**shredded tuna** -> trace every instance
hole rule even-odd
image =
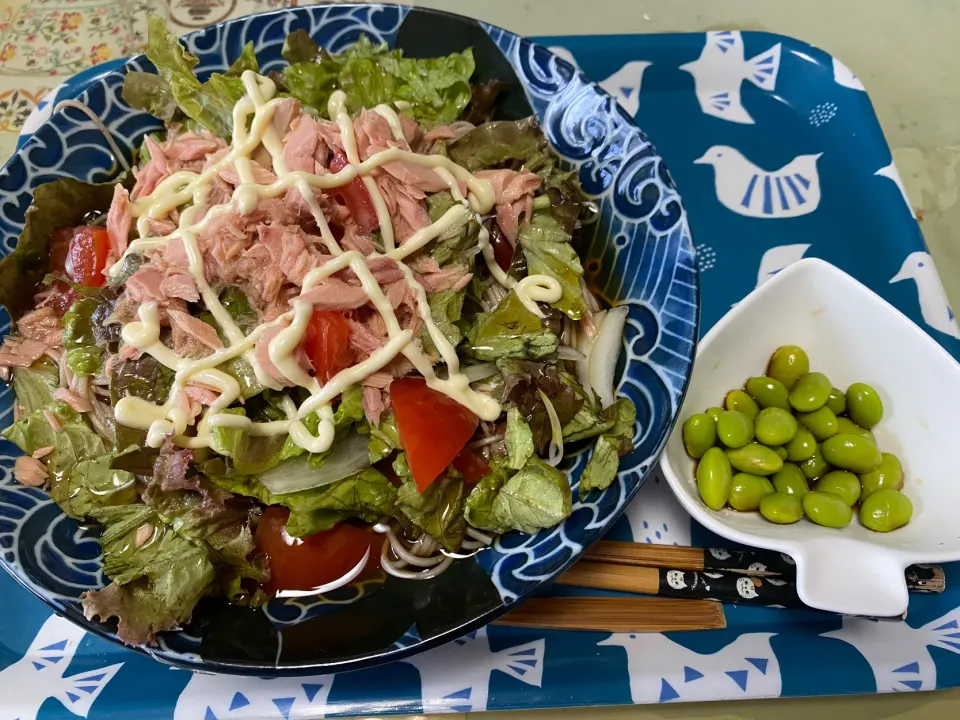
[[[369,299],[364,289],[347,284],[334,278],[328,278],[318,285],[303,293],[299,296],[298,300],[312,304],[315,310],[336,310],[340,311],[356,309],[366,304]]]
[[[172,233],[177,229],[177,224],[167,219],[160,219],[148,218],[149,227],[148,236],[157,236],[159,237],[166,236]]]
[[[381,286],[404,279],[403,272],[396,262],[391,258],[381,256],[368,259],[366,263],[371,273]],[[348,268],[338,273],[342,280],[350,284],[359,284],[359,279],[352,269]]]
[[[388,284],[384,289],[384,294],[394,310],[400,307],[408,298],[410,290],[405,280],[401,280]]]
[[[434,127],[424,135],[423,140],[424,143],[431,143],[438,140],[451,140],[456,138],[456,133],[452,127],[447,125],[440,125]]]
[[[270,170],[264,167],[254,160],[249,160],[254,182],[261,185],[270,185],[276,181],[276,175]],[[230,185],[239,186],[242,182],[234,164],[229,164],[225,167],[221,168],[218,172],[219,177],[225,182]]]
[[[409,184],[405,184],[392,176],[378,171],[374,176],[379,190],[382,196],[392,222],[396,241],[400,244],[417,231],[431,224],[430,217],[423,199],[424,195]]]
[[[301,115],[294,124],[292,129],[284,140],[283,159],[289,171],[314,172],[317,162],[318,146],[322,144],[322,150],[325,159],[327,151],[326,146],[321,138],[317,121],[308,115]]]
[[[79,413],[91,412],[92,408],[89,398],[70,389],[61,387],[56,390],[53,395],[55,399],[64,401],[75,411]]]
[[[0,349],[0,367],[6,368],[17,367],[28,367],[40,358],[44,356],[48,348],[43,342],[15,336],[8,336]]]
[[[110,249],[107,264],[119,260],[127,248],[129,235],[131,227],[131,217],[129,195],[126,189],[118,183],[115,187],[113,199],[105,221],[110,244]]]
[[[365,235],[361,234],[354,223],[347,223],[344,228],[344,232],[343,236],[340,240],[340,245],[346,250],[355,250],[360,252],[365,255],[369,255],[376,250],[371,240]]]
[[[194,277],[190,274],[178,268],[169,268],[165,273],[163,278],[159,284],[159,288],[165,299],[178,298],[188,302],[198,302],[200,298],[199,292]]]
[[[475,173],[476,177],[489,181],[494,191],[496,205],[497,223],[511,244],[515,245],[520,222],[524,216],[531,217],[533,209],[533,194],[541,183],[541,178],[528,171],[518,172],[511,170],[485,170]]]
[[[32,458],[41,459],[47,456],[55,449],[54,446],[45,446],[36,449],[32,454]]]
[[[40,487],[44,485],[49,475],[46,466],[38,459],[28,456],[20,456],[15,460],[14,471],[14,476],[17,481],[26,486],[35,487]]]
[[[60,318],[52,307],[44,307],[28,312],[17,321],[17,329],[20,335],[26,338],[39,341],[51,347],[58,346],[62,343],[63,330],[61,325]]]
[[[363,407],[366,418],[372,425],[378,425],[381,417],[386,408],[381,391],[375,387],[363,386]]]
[[[130,200],[135,200],[142,196],[150,195],[162,179],[170,173],[169,163],[161,147],[149,135],[144,138],[145,146],[151,157],[146,165],[135,171],[136,182],[130,196]]]
[[[298,286],[302,285],[307,273],[331,259],[331,256],[322,254],[307,245],[305,236],[300,228],[274,225],[260,225],[257,229],[260,245],[268,249],[272,262],[277,264],[288,281]]]
[[[190,132],[177,135],[165,145],[163,149],[164,155],[169,161],[190,162],[204,159],[210,154],[226,148],[226,143],[206,131],[201,134]]]
[[[359,356],[363,357],[368,356],[380,349],[384,344],[378,336],[372,332],[369,326],[351,319],[348,320],[349,330],[349,343],[352,350]]]
[[[294,98],[284,98],[276,101],[271,123],[274,129],[277,133],[278,137],[283,138],[296,119],[301,116],[302,109],[300,103]]]
[[[168,309],[168,313],[173,333],[174,350],[182,356],[194,356],[200,354],[206,355],[210,353],[203,349],[215,350],[224,348],[215,328],[183,311]]]
[[[284,329],[290,324],[283,321],[280,325],[269,327],[262,333],[255,346],[255,359],[265,373],[273,379],[280,382],[285,385],[289,385],[289,381],[285,377],[273,363],[269,355],[269,346],[271,341]]]
[[[446,291],[456,292],[467,286],[472,278],[472,274],[468,270],[466,266],[458,265],[450,265],[436,272],[419,276],[418,280],[428,294]]]
[[[219,393],[210,388],[195,384],[188,384],[184,389],[187,396],[192,400],[206,406],[212,405],[219,397]]]
[[[138,527],[135,536],[135,547],[138,549],[144,546],[147,542],[153,538],[155,531],[154,525],[148,522]]]
[[[155,266],[148,265],[141,268],[127,279],[126,287],[126,296],[137,303],[154,302],[162,302],[165,298],[160,286],[164,276],[163,272]]]
[[[44,416],[48,423],[55,432],[59,433],[63,431],[63,427],[58,418],[48,409],[43,409],[42,412]]]

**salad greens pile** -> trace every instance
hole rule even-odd
[[[0,300],[17,320],[31,307],[34,291],[61,299],[62,363],[43,356],[11,373],[20,414],[2,435],[43,465],[52,497],[69,517],[99,524],[109,587],[84,594],[87,616],[119,619],[119,637],[130,644],[153,643],[158,633],[187,623],[198,600],[214,594],[251,606],[266,601],[262,586],[270,577],[269,559],[258,551],[254,533],[264,505],[288,508],[287,535],[300,538],[342,523],[375,523],[387,519],[409,539],[428,534],[446,551],[458,552],[470,527],[487,533],[534,532],[555,526],[571,514],[574,500],[569,477],[550,452],[591,438],[596,445],[579,483],[580,496],[607,488],[616,477],[620,457],[631,451],[637,412],[626,397],[605,407],[571,361],[570,336],[595,314],[575,245],[583,199],[576,173],[565,169],[549,148],[535,118],[463,126],[430,147],[471,171],[508,170],[536,173],[540,181],[532,214],[522,216],[507,273],[514,279],[541,273],[558,280],[563,294],[540,318],[491,277],[476,251],[481,222],[471,216],[424,249],[423,256],[442,270],[465,264],[474,274],[465,288],[430,293],[429,312],[468,372],[477,371],[474,386],[502,403],[505,413],[497,423],[483,423],[470,445],[485,469],[482,477],[468,477],[452,465],[424,490],[416,484],[395,412],[388,406],[375,422],[365,413],[363,388],[354,385],[342,393],[335,410],[336,443],[326,453],[309,453],[285,435],[261,437],[233,427],[214,427],[212,449],[149,448],[144,431],[118,424],[112,406],[129,395],[162,405],[170,393],[174,373],[147,354],[123,354],[120,328],[133,317],[124,282],[152,261],[147,255],[128,254],[121,272],[99,288],[86,286],[47,264],[55,229],[75,227],[109,208],[114,187],[59,179],[38,188],[16,251],[0,262]],[[288,37],[282,52],[289,65],[272,76],[282,96],[295,98],[310,117],[324,119],[331,92],[344,90],[351,115],[384,103],[409,116],[425,131],[491,113],[497,85],[471,86],[475,60],[470,49],[441,58],[415,59],[364,38],[342,53],[330,54],[299,30]],[[123,89],[124,101],[165,121],[171,140],[186,130],[231,139],[234,106],[245,95],[240,73],[260,70],[250,43],[227,71],[201,81],[193,74],[198,61],[152,16],[146,53],[157,72],[128,72]],[[219,367],[240,382],[243,400],[226,411],[261,422],[284,419],[283,394],[262,387],[247,360],[237,358]],[[260,323],[263,310],[237,285],[214,286],[231,317],[246,334]],[[94,387],[91,411],[79,411],[62,398],[65,373]],[[434,222],[457,203],[447,190],[427,195],[424,206]],[[221,331],[202,302],[187,303],[187,312]],[[421,330],[422,348],[440,363],[431,339]],[[306,392],[294,387],[285,393],[300,404]],[[494,238],[500,231],[493,217],[483,219]],[[319,419],[314,413],[304,423],[315,434]],[[150,162],[144,147],[139,163]]]

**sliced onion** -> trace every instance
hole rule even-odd
[[[589,383],[600,399],[603,409],[615,403],[614,388],[615,373],[623,337],[623,331],[629,308],[624,305],[608,310],[589,354]]]
[[[586,359],[586,355],[575,348],[561,344],[558,349],[558,359],[563,360],[580,361]]]
[[[591,337],[584,329],[581,324],[577,329],[577,347],[584,355],[584,359],[575,363],[577,377],[584,389],[589,390],[591,387],[589,369],[589,359],[598,333]],[[606,316],[606,310],[593,314],[593,323],[596,328],[601,329]]]
[[[356,433],[352,433],[334,445],[331,453],[320,467],[310,467],[308,455],[302,455],[282,463],[260,475],[259,479],[273,494],[280,495],[323,486],[338,481],[370,466],[367,437]]]
[[[462,368],[462,373],[467,377],[470,382],[475,382],[495,375],[498,371],[494,363],[482,363],[480,364]]]
[[[564,448],[561,423],[554,407],[548,396],[538,387],[538,392],[545,406],[551,425],[551,440],[549,448],[549,454],[546,460],[549,465],[555,467],[559,464],[563,457]]]

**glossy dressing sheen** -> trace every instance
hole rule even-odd
[[[155,303],[144,303],[139,309],[139,319],[123,326],[123,342],[148,354],[176,373],[168,400],[161,406],[135,397],[122,398],[116,405],[116,419],[123,425],[148,430],[147,443],[156,448],[170,435],[179,446],[211,447],[212,427],[233,427],[258,436],[288,433],[297,445],[313,453],[328,450],[334,438],[332,401],[347,388],[387,365],[402,353],[432,388],[447,395],[485,420],[495,420],[502,410],[495,400],[472,389],[461,368],[454,348],[434,323],[425,291],[403,260],[472,215],[478,220],[494,206],[492,185],[440,155],[421,155],[393,147],[360,162],[352,122],[344,107],[345,95],[338,91],[329,98],[329,116],[338,124],[349,164],[338,173],[321,175],[288,170],[283,160],[283,144],[271,122],[278,103],[274,82],[249,70],[241,76],[247,93],[234,107],[232,143],[227,155],[199,174],[183,170],[164,179],[151,194],[130,204],[140,236],[147,234],[150,218],[163,218],[180,205],[191,203],[181,214],[179,228],[166,237],[142,237],[132,242],[126,253],[162,248],[172,238],[181,238],[201,297],[227,339],[228,345],[201,359],[183,358],[160,341],[159,311]],[[234,210],[246,215],[255,210],[261,198],[278,197],[293,188],[300,193],[315,219],[323,244],[334,259],[306,274],[301,295],[342,269],[351,268],[387,327],[388,342],[362,362],[343,370],[323,385],[296,361],[295,350],[303,339],[314,308],[295,297],[288,312],[244,335],[206,280],[197,236],[215,219]],[[416,344],[412,331],[403,329],[366,261],[381,255],[375,252],[367,257],[356,251],[345,251],[337,244],[313,192],[342,186],[360,177],[369,193],[379,221],[386,256],[396,260],[415,299],[426,330],[447,367],[447,378],[437,377],[430,360]],[[431,167],[447,184],[458,205],[396,247],[387,207],[370,172],[396,159]],[[288,396],[282,406],[287,419],[259,424],[245,417],[222,412],[241,397],[238,381],[216,367],[241,355],[252,365],[259,381],[268,388],[283,388],[263,368],[252,352],[259,337],[270,327],[281,328],[268,345],[269,358],[288,383],[306,388],[311,395],[299,408]],[[513,288],[527,309],[542,317],[536,302],[557,302],[562,291],[553,277],[535,274],[518,282],[506,275],[495,262],[487,231],[481,226],[479,245],[491,274],[506,287]],[[190,382],[216,390],[220,394],[200,419],[194,436],[185,434],[193,419],[176,403],[176,397]],[[241,180],[228,203],[212,206],[201,216],[214,176],[232,164]],[[271,156],[277,180],[268,186],[255,183],[250,156],[261,143]],[[395,138],[403,140],[403,127],[394,109],[382,104],[374,110],[386,119]],[[302,421],[315,411],[320,419],[317,435],[311,434]],[[461,182],[468,188],[468,198],[461,195]],[[124,258],[109,270],[116,275]]]

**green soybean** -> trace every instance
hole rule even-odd
[[[876,439],[872,432],[858,425],[846,417],[837,417],[838,429],[838,434],[849,434],[858,435],[877,445]]]
[[[913,511],[912,503],[908,497],[902,493],[892,489],[880,489],[869,496],[861,505],[859,515],[862,524],[869,529],[879,532],[888,532],[906,525],[912,517]]]
[[[857,435],[843,434],[837,434],[825,441],[822,446],[822,451],[824,459],[833,466],[860,474],[870,472],[878,468],[882,461],[882,454],[875,444]]]
[[[828,407],[824,406],[814,411],[806,413],[798,413],[796,417],[797,421],[812,433],[816,440],[823,441],[838,433],[838,422],[834,413]]]
[[[797,421],[792,414],[778,407],[768,407],[760,411],[755,420],[755,434],[758,441],[764,444],[772,446],[785,444],[795,437],[798,425]]]
[[[842,415],[846,410],[846,398],[844,393],[840,390],[834,387],[831,392],[825,405],[836,415]]]
[[[708,449],[716,444],[717,434],[717,423],[706,414],[695,414],[686,420],[682,427],[682,435],[687,454],[696,459],[700,459]]]
[[[786,462],[779,471],[772,476],[772,482],[773,486],[777,492],[796,495],[801,497],[809,491],[809,486],[806,478],[800,468],[794,463]]]
[[[799,424],[796,434],[793,439],[785,445],[788,455],[787,459],[793,462],[801,462],[808,459],[813,456],[816,449],[816,440],[811,432],[806,428]]]
[[[787,453],[786,449],[782,446],[772,446],[771,448],[783,462],[787,460]]]
[[[827,473],[817,481],[816,490],[822,492],[828,492],[838,496],[851,507],[858,502],[861,492],[861,485],[857,476],[847,471],[837,470]]]
[[[704,503],[713,510],[719,510],[725,507],[730,490],[733,475],[730,462],[722,449],[714,447],[707,450],[699,462],[697,468],[697,484],[699,493]]]
[[[878,424],[883,416],[883,405],[878,393],[873,387],[863,383],[854,383],[847,388],[846,398],[848,415],[853,422],[869,430]]]
[[[712,418],[716,422],[724,411],[723,408],[718,407],[714,406],[709,408],[705,411],[705,414]]]
[[[820,445],[815,448],[814,454],[809,458],[798,465],[808,481],[815,480],[824,474],[829,471],[830,467],[824,457]]]
[[[803,516],[803,507],[799,495],[776,492],[763,496],[760,502],[759,509],[762,516],[772,522],[779,524],[790,524],[799,521]]]
[[[789,401],[791,406],[799,412],[811,412],[825,405],[832,390],[832,385],[829,380],[824,374],[817,372],[809,372],[799,378],[789,393]]]
[[[763,445],[756,443],[751,443],[742,447],[727,450],[726,454],[731,464],[736,470],[757,475],[770,475],[781,469],[783,462],[773,450]]]
[[[724,411],[716,423],[716,431],[720,441],[728,448],[740,448],[754,439],[754,423],[749,417],[738,411]]]
[[[803,510],[809,519],[819,525],[832,528],[843,528],[852,520],[852,509],[842,498],[832,493],[813,490],[802,497]]]
[[[745,386],[746,392],[756,401],[760,408],[780,408],[786,410],[790,409],[788,398],[788,390],[780,381],[766,376],[761,376],[748,379]]]
[[[792,389],[798,378],[809,372],[809,358],[803,349],[794,345],[788,345],[777,349],[772,355],[768,365],[767,375],[781,382],[788,390]]]
[[[880,466],[871,472],[859,475],[862,488],[860,498],[861,503],[872,494],[882,489],[901,490],[903,486],[904,474],[900,460],[893,453],[882,453],[882,458]]]
[[[754,511],[758,509],[762,498],[766,495],[774,492],[774,487],[766,477],[754,475],[747,473],[738,473],[733,476],[732,483],[728,498],[728,504],[734,509],[740,511]]]
[[[730,411],[737,411],[742,413],[752,420],[754,419],[759,412],[759,407],[752,397],[742,390],[733,390],[728,393],[725,399],[725,408]]]

